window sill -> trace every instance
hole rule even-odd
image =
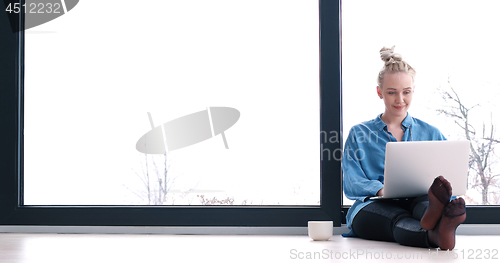
[[[38,233],[91,234],[160,234],[183,235],[275,235],[307,235],[307,227],[158,227],[116,226],[0,226],[0,233]],[[500,235],[500,224],[462,224],[457,229],[457,235]],[[346,225],[334,228],[334,234],[338,235],[349,232]]]

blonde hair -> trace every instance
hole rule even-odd
[[[386,73],[394,73],[403,72],[411,75],[413,80],[415,79],[416,72],[409,64],[402,60],[402,56],[398,53],[394,53],[395,45],[391,48],[383,47],[380,51],[380,55],[383,62],[384,60],[384,65],[378,75],[378,80],[377,82],[379,87],[382,88],[382,82],[384,77]]]

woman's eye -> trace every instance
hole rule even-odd
[[[395,94],[395,92],[389,92],[390,96],[391,95]]]

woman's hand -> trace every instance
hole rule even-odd
[[[383,188],[379,190],[376,195],[379,196],[383,196]]]

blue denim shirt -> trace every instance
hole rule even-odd
[[[356,201],[348,211],[346,218],[348,228],[350,229],[353,218],[361,209],[372,202],[366,198],[375,196],[378,191],[383,188],[386,143],[390,141],[397,141],[395,137],[387,130],[387,126],[380,117],[382,113],[378,117],[372,120],[353,126],[350,131],[345,144],[342,162],[343,180],[343,186],[346,197]],[[403,134],[402,141],[415,141],[446,140],[442,133],[435,127],[413,117],[408,113],[402,124]],[[356,234],[352,232],[343,236],[353,236]]]

